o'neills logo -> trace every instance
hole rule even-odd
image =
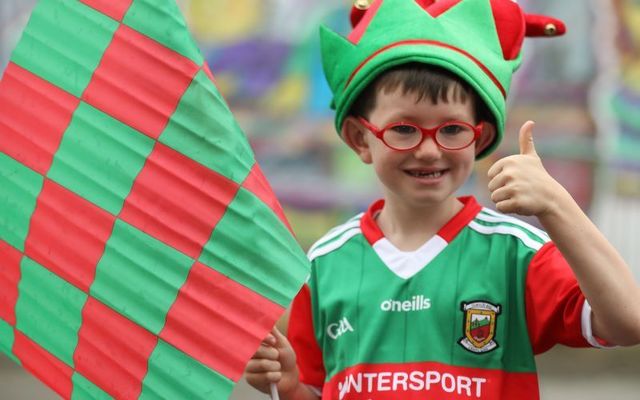
[[[498,343],[494,340],[497,316],[501,313],[501,307],[488,302],[478,301],[469,303],[462,303],[461,308],[464,313],[464,337],[457,342],[466,349],[474,353],[486,353],[498,348]]]
[[[401,312],[420,311],[429,309],[431,306],[431,300],[422,295],[414,295],[410,300],[400,301],[391,299],[383,301],[380,305],[380,310],[387,312]]]

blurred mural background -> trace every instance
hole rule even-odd
[[[333,128],[330,95],[321,70],[317,30],[320,21],[341,32],[347,32],[349,0],[178,0],[227,101],[248,136],[264,171],[284,207],[302,246],[306,249],[329,228],[366,207],[380,193],[371,171],[361,165],[339,140]],[[518,128],[528,119],[536,121],[536,146],[548,170],[563,184],[620,251],[640,278],[640,0],[593,0],[587,1],[519,0],[526,11],[553,15],[566,21],[569,34],[557,40],[527,40],[523,68],[515,75],[511,93],[506,137],[498,152],[477,165],[477,173],[463,191],[476,196],[488,206],[485,172],[499,157],[516,152]],[[538,358],[543,399],[637,399],[640,391],[640,348],[591,351],[557,348]],[[0,74],[4,69],[32,9],[35,0],[0,0]],[[51,399],[56,397],[0,354],[0,399]],[[236,399],[265,399],[241,383],[232,398]]]

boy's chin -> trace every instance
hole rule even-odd
[[[430,193],[418,193],[411,195],[407,195],[403,196],[403,202],[409,207],[417,210],[439,208],[457,202],[457,199],[454,193],[449,193],[442,191],[434,191]]]

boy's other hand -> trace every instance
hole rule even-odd
[[[257,351],[247,365],[245,369],[245,378],[250,385],[264,393],[270,393],[270,384],[273,383],[277,384],[279,393],[284,394],[293,390],[299,382],[295,353],[288,340],[278,329],[274,327],[271,333],[263,341]]]
[[[537,154],[533,140],[533,129],[535,125],[533,121],[528,121],[520,128],[519,139],[520,154],[509,156],[499,160],[488,170],[489,183],[488,187],[491,194],[491,199],[496,205],[497,210],[504,213],[514,213],[528,216],[532,215],[540,217],[547,213],[557,211],[560,198],[568,192],[554,179],[548,173],[545,169],[540,158]]]

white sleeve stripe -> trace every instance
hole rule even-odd
[[[510,223],[521,227],[525,229],[538,237],[546,242],[551,241],[547,233],[527,223],[516,218],[500,214],[494,211],[489,209],[483,208],[483,213],[478,214],[476,218],[483,221],[499,223],[502,222]]]
[[[604,349],[618,347],[616,346],[608,346],[600,344],[597,340],[593,334],[592,325],[592,310],[589,302],[585,299],[582,310],[581,315],[581,326],[582,334],[585,339],[592,347]]]
[[[319,247],[308,253],[308,259],[311,261],[316,258],[323,255],[327,254],[331,252],[345,244],[348,240],[357,235],[361,233],[360,227],[354,228],[344,232],[342,236],[338,239],[324,246]]]
[[[543,246],[543,244],[534,240],[521,230],[517,228],[501,225],[492,226],[488,226],[482,225],[472,220],[469,224],[470,228],[480,233],[485,234],[494,234],[494,233],[507,235],[511,235],[517,237],[525,245],[537,251]]]
[[[495,222],[507,222],[516,225],[520,226],[525,229],[545,240],[549,242],[549,235],[544,231],[536,227],[517,218],[496,212],[487,208],[483,208],[481,213],[477,215],[487,218],[488,223],[490,218],[496,218]]]
[[[349,230],[360,226],[360,220],[358,220],[351,222],[346,223],[330,230],[329,232],[313,244],[309,250],[309,253],[313,252],[319,247],[324,245],[328,242],[344,233]]]
[[[355,220],[359,221],[364,214],[365,213],[360,213],[353,217],[348,220],[342,224],[336,226],[329,230],[325,236],[326,236],[331,233],[339,230],[343,230],[345,226],[351,225]]]
[[[323,236],[327,236],[334,232],[342,230],[346,227],[351,225],[355,222],[359,222],[360,219],[363,215],[363,213],[360,213],[342,224],[334,227],[327,232],[328,233]]]
[[[352,222],[356,220],[360,220],[364,215],[366,213],[362,212],[349,219],[345,224]]]

